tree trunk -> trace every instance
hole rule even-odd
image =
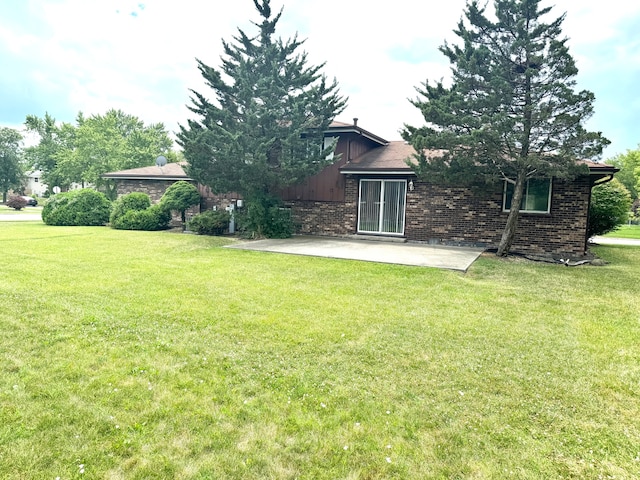
[[[519,218],[519,213],[524,190],[527,179],[526,171],[521,168],[517,174],[510,210],[497,252],[497,256],[505,256],[509,254],[515,235]],[[527,49],[526,64],[524,82],[524,120],[521,149],[520,154],[521,165],[526,165],[529,153],[531,132],[532,128],[532,120],[533,102],[531,94],[531,76],[526,73],[526,69],[530,68],[531,62],[531,53],[527,44]],[[529,20],[527,17],[527,31],[529,28]]]
[[[519,173],[516,179],[510,210],[505,227],[503,231],[497,252],[497,256],[505,256],[509,254],[516,233],[519,216],[520,207],[524,191],[524,187],[526,183],[526,174],[522,173]]]

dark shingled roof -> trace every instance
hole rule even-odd
[[[412,158],[415,151],[411,145],[403,141],[393,141],[385,145],[369,151],[345,164],[340,170],[344,173],[351,172],[357,173],[359,172],[366,173],[381,172],[379,173],[391,172],[411,174],[413,170],[407,165],[406,161]]]
[[[580,162],[587,165],[592,175],[595,174],[597,175],[602,174],[611,174],[615,173],[619,171],[619,169],[611,165],[606,164],[588,160],[583,160]]]
[[[340,168],[341,173],[345,174],[349,173],[358,174],[374,174],[378,173],[413,174],[413,169],[407,164],[407,160],[415,161],[413,157],[415,150],[411,145],[403,141],[392,141],[385,145],[369,151],[359,157],[348,162]],[[589,168],[591,175],[607,175],[612,174],[618,171],[615,167],[605,164],[586,160],[580,162],[586,164]],[[437,154],[441,152],[434,150],[430,153]]]

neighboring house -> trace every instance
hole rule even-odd
[[[25,175],[27,180],[26,185],[24,191],[26,195],[34,195],[38,197],[43,197],[47,190],[47,185],[42,182],[42,170],[34,170],[32,171],[28,171]]]
[[[356,235],[399,237],[411,241],[441,244],[497,248],[506,222],[513,188],[506,182],[495,187],[478,190],[461,187],[433,185],[420,181],[406,162],[415,153],[411,146],[401,141],[389,142],[359,127],[355,118],[352,125],[334,122],[326,133],[326,137],[337,137],[336,162],[302,184],[285,190],[283,198],[302,234],[339,236]],[[586,161],[590,173],[568,182],[556,179],[529,180],[512,252],[576,256],[585,254],[587,249],[587,226],[591,189],[595,183],[609,180],[617,170],[612,166]]]
[[[48,185],[42,182],[42,176],[43,172],[40,170],[32,170],[34,171],[29,171],[25,174],[27,181],[24,191],[26,195],[34,195],[38,197],[44,197],[48,189]],[[85,188],[93,188],[92,184],[83,185],[79,183],[73,182],[68,189],[70,191]]]

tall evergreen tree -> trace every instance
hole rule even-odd
[[[468,0],[463,17],[454,32],[460,40],[459,45],[444,44],[440,49],[452,64],[452,82],[450,87],[440,81],[432,85],[427,81],[418,89],[419,97],[411,102],[420,109],[426,121],[426,127],[404,126],[403,135],[417,150],[417,175],[430,181],[445,183],[507,181],[514,185],[510,210],[498,249],[499,256],[508,254],[515,236],[523,193],[528,180],[538,178],[571,178],[587,169],[577,161],[600,155],[604,146],[609,143],[600,133],[586,131],[582,124],[593,114],[594,95],[588,91],[575,92],[577,69],[561,30],[565,15],[548,22],[543,21],[552,7],[541,8],[539,0],[494,0],[495,15],[490,18],[485,6],[481,7],[477,0]],[[425,149],[442,149],[444,154],[425,153]]]
[[[188,171],[191,176],[218,193],[239,192],[250,202],[268,202],[283,187],[299,182],[316,173],[329,163],[328,157],[334,145],[323,145],[323,133],[335,116],[345,108],[346,100],[338,94],[337,81],[329,82],[320,72],[324,64],[309,67],[306,52],[299,52],[303,43],[296,36],[285,41],[273,38],[283,10],[273,17],[269,0],[254,0],[254,4],[261,17],[261,23],[254,23],[259,33],[253,38],[240,29],[232,42],[223,41],[224,52],[221,69],[215,69],[197,60],[199,70],[216,97],[212,102],[204,95],[193,91],[191,111],[200,118],[188,121],[188,126],[181,126],[178,138],[189,164]]]

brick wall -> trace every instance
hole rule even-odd
[[[345,188],[346,202],[296,201],[286,201],[284,205],[292,209],[292,216],[297,233],[311,235],[342,236],[356,233],[358,184],[354,179],[347,178]]]
[[[152,204],[158,203],[166,190],[174,181],[170,181],[134,180],[117,180],[116,183],[117,193],[118,197],[131,193],[136,192],[146,193],[150,197]]]
[[[439,187],[416,182],[415,191],[408,192],[405,236],[409,239],[437,243],[450,243],[464,245],[476,245],[497,248],[508,214],[502,211],[502,185],[498,186],[494,192],[476,192],[468,189]],[[521,213],[512,250],[526,253],[583,255],[584,251],[590,187],[588,177],[583,177],[571,183],[553,180],[550,214],[535,214]]]
[[[508,214],[502,211],[502,186],[497,186],[494,191],[478,191],[462,188],[450,188],[415,182],[415,190],[407,193],[405,236],[407,240],[452,245],[473,245],[497,248]],[[515,239],[512,248],[512,252],[578,256],[584,254],[588,202],[590,189],[588,177],[583,177],[571,183],[554,180],[552,189],[551,210],[549,214],[521,214]],[[357,211],[358,179],[351,177],[346,177],[346,202],[286,202],[292,209],[294,221],[299,225],[298,232],[304,234],[338,236],[355,234],[357,230]]]

